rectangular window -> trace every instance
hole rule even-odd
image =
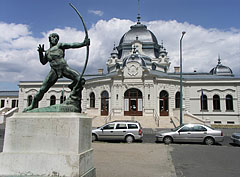
[[[124,111],[129,111],[129,99],[124,99]]]
[[[138,129],[138,126],[135,124],[128,124],[128,129]]]
[[[127,129],[127,128],[126,124],[117,124],[116,129]]]
[[[142,99],[138,99],[138,111],[142,111]]]
[[[234,121],[227,121],[227,124],[235,124]]]
[[[1,107],[2,109],[5,105],[5,100],[1,100]]]
[[[16,100],[12,100],[12,108],[15,108],[16,106]]]
[[[214,124],[221,124],[223,122],[219,121],[214,121]]]
[[[103,127],[104,130],[108,129],[106,130],[110,129],[114,129],[115,124],[109,124]]]

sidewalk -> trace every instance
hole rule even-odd
[[[117,143],[95,142],[91,145],[94,149],[94,166],[96,169],[97,177],[176,177],[175,169],[170,155],[171,147],[163,144],[152,144],[134,143],[130,144],[124,143]]]

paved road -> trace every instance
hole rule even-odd
[[[173,147],[173,149],[171,152],[171,156],[176,170],[177,177],[212,177],[235,177],[240,176],[240,170],[239,166],[240,162],[240,147],[234,146],[229,147],[225,146],[210,146],[195,144],[174,144],[169,146]]]
[[[156,169],[164,168],[164,163],[162,158],[169,160],[168,163],[171,167],[171,161],[175,169],[177,177],[233,177],[240,176],[240,170],[239,166],[240,162],[240,146],[233,145],[231,142],[230,137],[233,132],[240,131],[233,129],[227,129],[223,130],[225,137],[224,142],[216,145],[210,146],[194,143],[177,143],[169,145],[165,145],[162,143],[155,143],[155,131],[151,129],[145,129],[144,134],[143,143],[134,143],[130,145],[126,143],[110,143],[98,142],[93,144],[95,150],[95,157],[98,161],[95,159],[95,164],[100,174],[105,177],[106,172],[109,173],[108,164],[112,165],[110,169],[115,169],[113,176],[124,176],[128,177],[125,172],[133,173],[137,167],[139,170],[147,168],[147,167],[155,172],[155,177],[162,173]],[[0,128],[0,152],[2,151],[3,143],[3,130]],[[120,166],[130,170],[125,170],[117,171]],[[142,176],[143,173],[134,173],[135,176]],[[128,168],[129,165],[133,165],[131,169]],[[150,159],[149,153],[153,155]],[[145,174],[149,176],[149,171]],[[170,174],[165,174],[168,176],[173,176]],[[157,157],[154,161],[153,157]],[[115,159],[117,161],[110,161]],[[157,166],[153,167],[155,163]]]
[[[94,165],[96,169],[97,177],[176,177],[175,169],[171,157],[170,152],[171,146],[165,146],[164,144],[136,143],[129,144],[125,143],[116,143],[98,142],[94,142],[92,145],[94,149]]]

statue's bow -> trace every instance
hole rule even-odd
[[[73,8],[80,18],[83,24],[83,25],[85,32],[85,39],[88,39],[88,32],[84,21],[82,17],[76,8],[70,3],[68,4]],[[89,45],[87,45],[86,48],[86,58],[85,62],[84,67],[81,74],[80,79],[81,80],[86,69],[87,63],[88,63],[89,53]]]

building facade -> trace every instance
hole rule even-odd
[[[6,119],[6,118],[12,116],[14,112],[18,111],[18,91],[0,91],[0,124],[4,123]]]
[[[97,117],[104,116],[116,116],[123,119],[125,116],[160,117],[179,117],[180,89],[180,78],[179,67],[176,67],[174,72],[169,72],[170,62],[167,51],[163,45],[158,43],[156,36],[142,24],[139,20],[136,24],[131,26],[129,31],[124,34],[120,40],[119,45],[114,47],[106,63],[107,67],[107,74],[85,75],[86,83],[83,91],[82,100],[82,110],[90,115]],[[202,120],[210,120],[211,124],[240,124],[239,114],[240,110],[240,77],[234,75],[230,68],[221,64],[220,57],[217,64],[210,72],[202,73],[195,72],[191,73],[183,73],[183,102],[184,112],[190,115],[197,117]],[[68,88],[70,81],[64,80],[60,80],[46,93],[39,105],[40,108],[54,104],[59,104],[63,102],[64,98],[68,96],[70,92]],[[33,97],[41,87],[42,82],[27,82],[21,81],[19,84],[19,111],[23,111],[31,102]]]

